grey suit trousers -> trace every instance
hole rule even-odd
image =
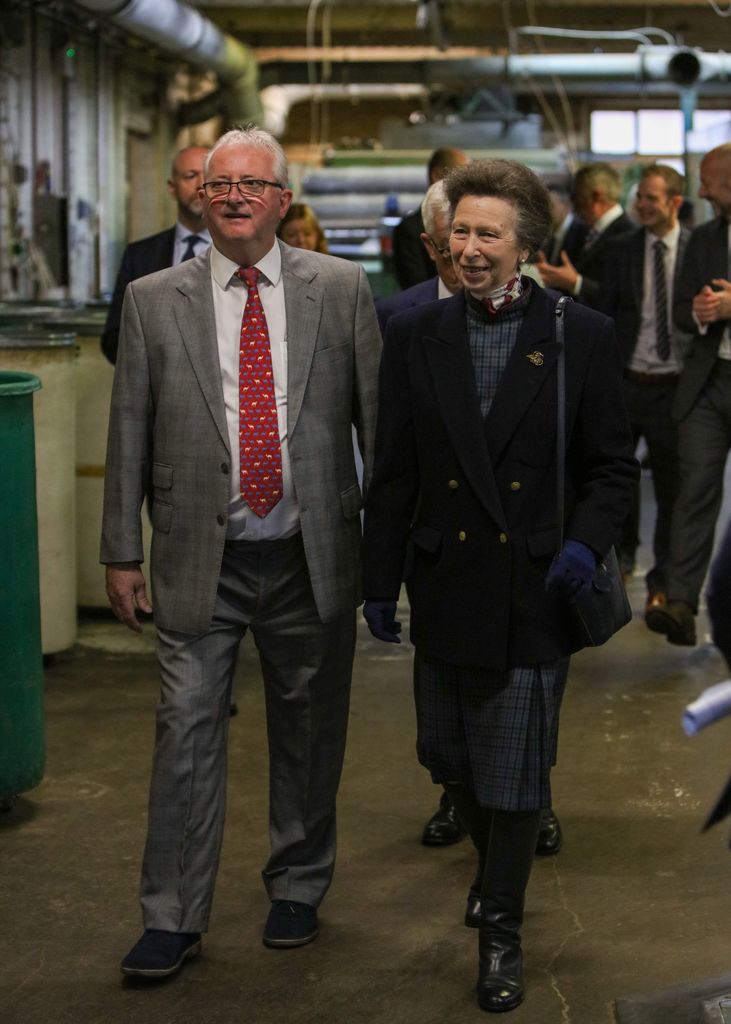
[[[270,857],[262,873],[270,899],[291,899],[318,906],[332,879],[335,856],[335,802],[344,756],[355,633],[355,610],[324,624],[317,616],[300,534],[284,540],[258,543],[239,541],[226,543],[213,619],[207,632],[194,636],[158,629],[157,648],[161,680],[147,838],[142,871],[141,898],[145,927],[184,932],[207,931],[224,826],[230,693],[240,642],[250,626],[259,653],[265,690],[269,753],[270,807]]]

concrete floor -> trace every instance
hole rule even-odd
[[[263,947],[259,936],[269,906],[258,874],[266,858],[267,772],[263,702],[253,645],[245,643],[236,685],[239,714],[231,724],[228,822],[212,922],[202,954],[175,978],[152,986],[121,981],[117,963],[141,930],[136,891],[144,828],[157,685],[149,625],[141,640],[105,616],[82,619],[78,645],[46,666],[48,768],[44,781],[0,818],[0,1023],[5,1024],[225,1024],[465,1024],[487,1019],[475,1001],[476,935],[461,924],[474,858],[468,841],[446,849],[425,849],[418,841],[439,794],[415,759],[409,649],[382,646],[361,629],[355,669],[348,752],[340,795],[339,861],[333,886],[321,910],[321,936],[300,950],[274,951]],[[565,829],[565,847],[558,857],[536,861],[529,889],[524,939],[528,999],[508,1017],[513,1024],[606,1024],[614,1020],[614,998],[723,974],[730,966],[728,822],[701,837],[698,828],[729,773],[730,719],[688,740],[679,726],[682,707],[727,672],[700,619],[702,642],[696,649],[674,648],[642,623],[644,586],[640,574],[629,585],[636,618],[610,645],[575,657],[564,707],[553,801]]]

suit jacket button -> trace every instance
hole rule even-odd
[[[223,525],[225,521],[224,516],[220,514],[218,514],[216,518],[216,520],[219,525]]]
[[[465,531],[459,531],[458,536],[459,541],[464,541],[467,539],[467,535]]]
[[[518,481],[513,481],[510,483],[510,487],[511,491],[519,491],[521,488],[521,483]]]
[[[500,543],[504,544],[508,542],[508,537],[506,533],[502,532],[501,532],[499,536]]]
[[[220,467],[223,474],[227,475],[229,472],[229,467],[227,463],[223,462]]]
[[[449,488],[454,490],[458,488],[459,484],[457,480],[451,479],[448,482],[448,486]]]

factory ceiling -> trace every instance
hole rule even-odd
[[[645,26],[662,31],[647,34],[655,42],[672,40],[678,44],[710,50],[727,49],[731,43],[731,17],[722,17],[731,10],[728,0],[677,0],[650,4],[634,0],[610,3],[587,0],[568,2],[564,0],[371,0],[211,0],[196,0],[192,3],[222,29],[257,50],[280,50],[307,45],[351,47],[433,46],[444,51],[452,48],[475,47],[497,54],[510,49],[560,51],[626,50],[631,44],[630,39],[580,38],[570,34],[572,30],[600,33],[640,30]],[[562,31],[560,35],[535,35],[523,30],[540,25]]]

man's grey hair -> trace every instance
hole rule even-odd
[[[274,180],[284,187],[288,187],[289,177],[287,159],[283,149],[275,137],[265,130],[253,124],[247,125],[229,130],[216,141],[208,153],[204,167],[204,174],[207,180],[211,161],[218,150],[230,146],[243,146],[264,149],[273,156],[273,170]]]
[[[618,172],[609,164],[605,162],[597,162],[583,165],[576,173],[573,183],[573,195],[577,197],[578,193],[596,191],[602,193],[607,201],[618,203],[621,193],[621,178]]]
[[[421,213],[426,233],[433,236],[436,231],[436,218],[440,213],[450,222],[450,205],[445,192],[444,180],[440,179],[429,187],[421,204]]]

